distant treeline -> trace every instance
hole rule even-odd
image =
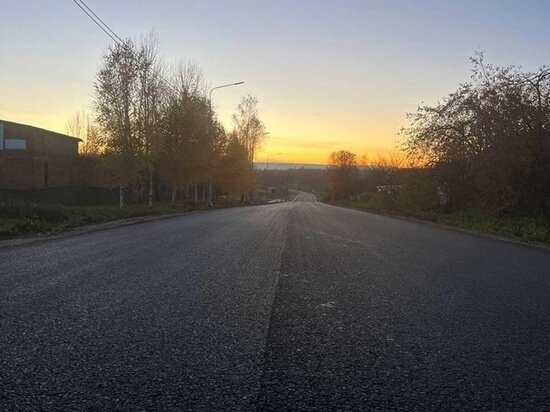
[[[377,192],[388,202],[399,202],[419,209],[442,208],[450,211],[476,209],[496,214],[550,215],[550,69],[544,66],[535,72],[527,72],[516,66],[500,67],[486,64],[481,54],[472,59],[473,71],[470,81],[460,85],[458,89],[433,106],[420,106],[416,113],[409,114],[410,124],[402,132],[404,154],[359,170],[357,156],[347,151],[331,153],[327,170],[327,185],[331,199],[344,199],[362,194]]]
[[[313,192],[322,193],[326,191],[325,178],[325,170],[320,168],[311,168],[301,167],[299,168],[293,168],[269,170],[261,169],[256,171],[259,186],[264,187],[286,188],[299,190],[309,192]]]

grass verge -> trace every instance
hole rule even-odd
[[[164,202],[156,202],[151,210],[146,204],[129,204],[122,210],[116,205],[82,206],[67,206],[47,204],[38,204],[18,202],[0,202],[0,239],[9,239],[36,234],[56,234],[80,226],[136,217],[172,214],[195,210],[205,209],[205,206],[193,206],[188,204]]]
[[[335,201],[332,204],[385,213],[422,220],[499,236],[511,239],[550,245],[550,218],[513,216],[496,216],[477,211],[466,211],[446,213],[436,210],[421,211],[398,204],[391,205],[363,200]]]

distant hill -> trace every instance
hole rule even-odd
[[[287,163],[269,162],[269,170],[296,169],[303,168],[314,169],[323,169],[327,166],[323,164],[297,163]],[[266,169],[266,162],[254,162],[255,168],[258,169]]]

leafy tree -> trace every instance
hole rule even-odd
[[[109,47],[103,59],[95,84],[94,104],[97,128],[87,130],[98,144],[102,162],[112,185],[118,185],[120,189],[120,207],[124,207],[124,192],[126,188],[143,189],[149,185],[149,206],[153,204],[155,175],[170,186],[174,201],[179,189],[194,186],[197,200],[197,186],[209,183],[214,179],[222,186],[244,193],[250,193],[253,186],[253,162],[255,154],[265,136],[265,127],[259,118],[257,98],[249,95],[243,98],[234,116],[235,130],[230,140],[211,108],[207,93],[207,87],[201,72],[195,64],[180,64],[168,73],[159,57],[158,44],[150,35],[137,44],[130,40],[117,43]],[[80,134],[83,129],[83,121],[80,115],[69,125]],[[246,174],[241,168],[243,158],[246,164]]]
[[[221,189],[229,194],[239,195],[243,200],[252,182],[249,181],[251,177],[249,171],[249,157],[247,148],[237,137],[233,132],[229,137],[229,142],[221,159],[218,174],[217,182]]]
[[[124,189],[138,184],[143,167],[142,145],[137,130],[139,111],[139,67],[135,45],[132,41],[128,40],[123,43],[111,45],[108,49],[103,61],[95,83],[95,93],[94,104],[97,115],[97,122],[102,132],[102,144],[105,148],[105,156],[114,180],[119,185],[120,201],[120,207],[124,207]]]
[[[136,126],[144,159],[147,166],[149,178],[149,194],[148,198],[149,208],[153,206],[154,192],[154,184],[155,166],[162,150],[164,137],[162,133],[162,115],[169,91],[169,86],[162,78],[163,65],[158,56],[159,50],[158,42],[152,34],[141,40],[138,49],[135,53],[135,57],[138,67],[138,76],[139,98],[137,122]]]
[[[449,190],[451,203],[455,208],[476,207],[498,212],[542,213],[550,209],[550,70],[544,67],[536,72],[525,72],[516,66],[500,67],[485,64],[481,54],[471,59],[474,66],[471,81],[461,85],[456,92],[452,93],[435,106],[422,106],[413,114],[409,115],[412,124],[403,131],[405,147],[409,155],[421,161],[432,169]]]
[[[177,86],[177,91],[170,94],[164,113],[163,129],[165,144],[161,154],[159,167],[160,175],[172,186],[172,197],[174,200],[178,187],[196,184],[207,180],[219,151],[218,147],[223,140],[224,133],[222,128],[213,117],[206,94],[206,88],[201,71],[197,66],[189,63],[178,65],[174,71],[172,83]]]
[[[95,93],[94,104],[97,115],[96,121],[100,129],[101,143],[104,150],[106,163],[111,171],[111,175],[120,188],[120,207],[124,207],[124,189],[128,187],[140,187],[143,183],[143,174],[149,174],[149,205],[152,206],[153,198],[153,180],[156,163],[163,145],[162,124],[162,114],[166,99],[166,85],[160,75],[162,66],[158,58],[158,45],[153,37],[149,36],[141,41],[139,45],[130,40],[112,45],[107,50],[95,83]]]
[[[343,150],[333,152],[330,154],[326,171],[327,181],[327,186],[332,200],[344,199],[355,193],[357,186],[358,171],[356,155],[348,150]]]

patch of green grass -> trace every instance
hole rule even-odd
[[[546,217],[502,216],[491,215],[480,211],[464,211],[447,213],[437,210],[418,210],[397,202],[385,203],[380,201],[355,200],[351,201],[338,201],[333,204],[381,212],[428,221],[432,222],[500,236],[513,239],[546,244],[550,244],[550,218]]]
[[[17,202],[2,202],[0,205],[0,218],[19,219],[43,220],[55,223],[62,222],[68,218],[67,209],[60,205],[54,205],[46,204],[42,205],[33,203]]]
[[[45,221],[40,219],[18,218],[0,218],[0,239],[13,238],[25,233],[37,233],[46,232],[52,229],[54,225]]]
[[[123,209],[119,209],[118,205],[70,206],[16,202],[0,202],[0,239],[9,239],[34,234],[45,234],[58,233],[68,229],[89,224],[96,224],[116,220],[143,216],[172,214],[196,210],[207,209],[207,206],[196,206],[179,202],[172,203],[168,202],[155,202],[153,208],[149,208],[147,204],[128,204]],[[225,204],[218,204],[217,207],[225,207]]]
[[[159,215],[183,212],[195,209],[200,209],[200,207],[187,207],[179,203],[156,202],[152,209],[144,204],[130,204],[121,209],[116,205],[82,206],[76,206],[68,207],[71,218],[70,220],[80,225],[82,224],[99,223],[120,219],[151,215]]]

